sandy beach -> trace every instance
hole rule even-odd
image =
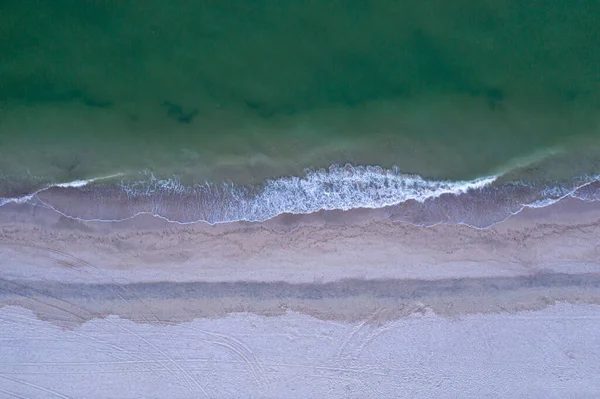
[[[277,218],[265,223],[246,223],[177,225],[144,215],[121,223],[80,222],[28,204],[14,204],[0,208],[0,298],[3,347],[0,351],[3,392],[28,397],[85,397],[93,391],[93,397],[115,397],[119,383],[131,384],[131,392],[118,397],[281,397],[276,393],[287,392],[286,398],[326,394],[330,397],[417,397],[496,396],[494,384],[506,390],[520,379],[551,379],[554,388],[536,386],[504,391],[502,397],[560,397],[572,391],[573,379],[561,379],[552,373],[574,372],[584,398],[599,394],[600,355],[593,325],[600,315],[600,205],[571,199],[544,208],[527,210],[487,230],[458,225],[416,226],[385,219],[384,212],[362,210]],[[147,379],[156,376],[170,384],[169,395],[142,393]],[[534,354],[515,358],[510,353],[535,342],[538,346]],[[508,361],[525,362],[503,376],[495,374]],[[86,377],[105,372],[110,381],[86,383]],[[460,359],[464,367],[448,375],[440,371]],[[423,346],[419,352],[406,352],[406,343]],[[409,371],[423,376],[399,382]],[[190,347],[197,337],[208,348]],[[492,351],[501,340],[516,341]],[[554,364],[557,355],[565,359],[565,365]],[[139,355],[142,346],[147,346],[149,353]],[[492,382],[478,379],[493,374]],[[572,318],[576,325],[564,330]],[[406,394],[393,395],[404,387]],[[101,333],[116,328],[121,332]],[[400,370],[391,366],[402,362]],[[60,372],[60,382],[52,377]]]
[[[85,304],[89,309],[76,315],[61,314],[61,318],[77,323],[108,314],[136,318],[151,308],[169,322],[188,321],[198,317],[220,317],[234,311],[273,315],[291,310],[325,319],[362,320],[378,308],[386,308],[382,321],[429,309],[442,316],[541,308],[557,301],[579,301],[597,304],[600,291],[600,206],[570,198],[547,208],[529,209],[487,230],[458,225],[423,227],[386,220],[367,210],[313,215],[288,215],[263,223],[242,223],[177,225],[144,215],[121,223],[81,222],[30,205],[18,205],[0,208],[2,219],[1,256],[3,304],[18,304],[50,319],[62,312],[59,308],[44,306],[45,301],[54,298],[59,301],[66,299],[78,306]]]

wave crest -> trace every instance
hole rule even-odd
[[[229,183],[220,184],[208,183],[192,186],[185,186],[176,179],[157,179],[152,174],[148,180],[122,183],[122,189],[132,201],[145,197],[155,197],[153,214],[163,215],[168,212],[163,205],[179,202],[187,220],[200,220],[212,223],[236,221],[265,221],[283,213],[298,214],[306,214],[326,210],[347,210],[359,208],[375,209],[399,204],[411,200],[420,202],[446,194],[460,195],[470,190],[480,189],[493,183],[498,176],[485,177],[467,181],[446,181],[426,180],[419,176],[400,173],[397,168],[385,169],[375,166],[342,166],[333,165],[327,170],[306,171],[304,177],[285,177],[269,180],[259,187],[240,186]]]

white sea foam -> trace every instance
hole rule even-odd
[[[0,206],[2,206],[11,203],[24,203],[29,201],[33,199],[35,195],[39,192],[39,190],[35,192],[36,193],[21,196],[19,197],[4,197],[0,198]]]
[[[494,182],[498,176],[485,177],[467,181],[447,181],[425,180],[419,176],[400,174],[393,170],[386,170],[376,167],[346,167],[342,168],[334,167],[327,171],[310,172],[304,178],[292,177],[280,179],[267,182],[264,191],[253,200],[260,206],[265,205],[279,209],[286,213],[310,213],[322,210],[349,210],[355,208],[380,208],[412,200],[422,202],[431,198],[436,198],[444,194],[451,194],[458,195],[474,189],[480,189]]]
[[[182,185],[174,178],[161,180],[151,176],[149,180],[123,184],[123,189],[130,198],[150,196],[160,199],[153,203],[152,213],[162,215],[166,213],[164,206],[181,198],[182,203],[179,212],[185,214],[184,220],[206,221],[210,223],[236,221],[264,221],[283,213],[298,214],[307,214],[325,210],[347,210],[359,208],[381,208],[413,200],[420,202],[446,194],[459,195],[468,191],[480,189],[493,183],[498,176],[485,177],[467,181],[426,180],[419,176],[399,173],[398,169],[385,169],[378,167],[356,167],[347,165],[343,167],[333,166],[327,170],[307,171],[304,177],[285,177],[267,181],[259,188],[252,188],[230,184],[219,185],[208,183],[191,187]]]
[[[83,187],[99,179],[89,179],[87,180],[75,180],[70,182],[54,184],[53,187],[68,188],[78,188]]]
[[[525,205],[526,207],[531,208],[543,208],[554,204],[562,199],[562,198],[555,199],[551,198],[547,198],[547,199],[538,200],[531,203]]]
[[[115,174],[111,175],[105,176],[83,180],[75,180],[68,182],[59,183],[51,184],[37,190],[32,193],[17,197],[0,197],[0,207],[9,203],[24,203],[30,201],[35,198],[36,195],[49,189],[54,187],[65,188],[79,188],[84,187],[90,184],[100,180],[104,180],[119,177],[124,174]]]

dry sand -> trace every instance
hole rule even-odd
[[[391,221],[374,211],[338,212],[304,216],[283,216],[263,224],[175,225],[145,215],[122,223],[80,222],[25,204],[0,207],[0,397],[157,397],[197,398],[262,397],[600,397],[600,343],[597,332],[600,304],[600,205],[567,199],[544,209],[529,209],[485,231],[458,225],[420,227]]]

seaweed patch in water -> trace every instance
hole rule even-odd
[[[195,117],[199,112],[198,109],[190,110],[192,111],[185,112],[182,106],[178,104],[168,101],[164,101],[161,105],[167,108],[167,115],[175,120],[180,123],[187,124],[191,123]]]

